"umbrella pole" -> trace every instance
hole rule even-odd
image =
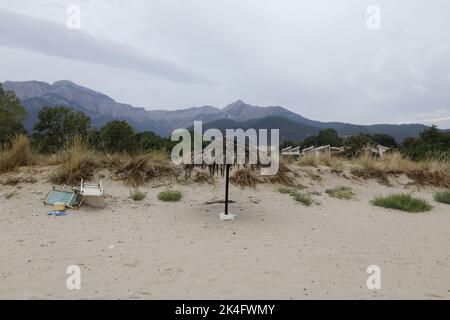
[[[228,215],[228,208],[229,190],[229,172],[230,166],[228,163],[226,166],[226,177],[225,194],[225,215]]]

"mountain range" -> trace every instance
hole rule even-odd
[[[148,110],[117,102],[106,95],[66,80],[61,80],[51,84],[39,81],[7,81],[2,83],[3,89],[14,91],[28,112],[28,117],[25,122],[25,127],[30,131],[36,122],[39,110],[44,106],[64,105],[83,112],[91,118],[94,127],[99,128],[114,119],[124,120],[134,127],[136,131],[152,131],[163,137],[169,137],[174,129],[192,127],[194,120],[203,122],[204,129],[211,128],[225,129],[242,128],[269,129],[280,128],[280,140],[287,140],[300,141],[309,136],[316,134],[324,128],[334,128],[342,136],[360,133],[366,133],[370,134],[381,133],[392,135],[399,143],[407,137],[417,137],[427,126],[420,124],[405,124],[399,125],[387,124],[361,125],[339,122],[322,122],[309,119],[280,106],[263,107],[250,105],[240,100],[230,104],[222,109],[211,106],[196,107],[172,111],[162,110]]]

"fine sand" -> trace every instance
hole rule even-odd
[[[53,168],[22,168],[20,173],[37,179],[36,183],[21,183],[15,186],[0,185],[0,299],[313,299],[377,299],[381,298],[422,299],[450,299],[450,207],[432,200],[434,189],[407,185],[407,179],[399,176],[390,188],[373,181],[356,180],[335,175],[324,169],[308,168],[299,169],[299,181],[308,187],[304,192],[317,191],[313,198],[318,204],[307,207],[294,201],[289,195],[279,193],[277,184],[260,184],[255,188],[230,187],[230,198],[237,202],[230,205],[230,211],[238,216],[234,221],[221,222],[217,214],[223,211],[223,204],[205,205],[206,201],[223,199],[223,180],[217,177],[215,185],[201,184],[173,184],[171,188],[182,191],[183,197],[179,203],[165,203],[157,200],[157,193],[165,188],[148,186],[140,189],[148,193],[142,202],[135,202],[129,197],[130,191],[122,182],[112,180],[107,171],[103,172],[107,206],[104,210],[82,206],[79,210],[68,210],[66,216],[55,217],[46,215],[52,208],[43,204],[42,200],[51,185],[45,178]],[[369,201],[375,196],[397,191],[410,192],[431,201],[435,208],[428,213],[412,214],[372,206]],[[351,186],[356,194],[353,200],[341,200],[329,197],[323,190],[340,185]],[[66,268],[77,264],[81,269],[81,290],[69,290],[66,286]],[[366,268],[377,264],[381,269],[381,290],[368,290]],[[6,180],[10,175],[0,175]]]

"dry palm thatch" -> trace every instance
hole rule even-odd
[[[256,185],[260,180],[258,176],[251,167],[246,167],[236,170],[234,173],[231,177],[230,180],[233,184],[243,187],[255,187]]]
[[[200,152],[194,153],[191,157],[191,164],[182,165],[185,171],[186,177],[190,177],[194,167],[200,167],[203,169],[207,168],[211,176],[218,175],[224,176],[227,165],[231,167],[236,166],[241,167],[246,167],[249,165],[253,165],[260,168],[260,155],[257,148],[244,144],[239,144],[235,141],[224,138],[221,140],[217,140],[213,141]],[[213,150],[219,149],[222,148],[222,159],[216,159]],[[229,158],[233,161],[226,162]],[[241,157],[244,161],[239,161]],[[259,150],[261,154],[263,150]]]

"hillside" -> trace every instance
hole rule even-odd
[[[262,119],[256,119],[244,121],[237,121],[229,119],[214,120],[203,125],[203,129],[204,131],[211,128],[217,128],[223,132],[227,129],[235,129],[240,128],[246,130],[250,128],[253,128],[257,130],[262,129],[280,129],[280,141],[288,140],[295,141],[300,141],[311,135],[316,135],[320,130],[320,128],[297,123],[297,122],[291,120],[280,116],[270,116]]]

